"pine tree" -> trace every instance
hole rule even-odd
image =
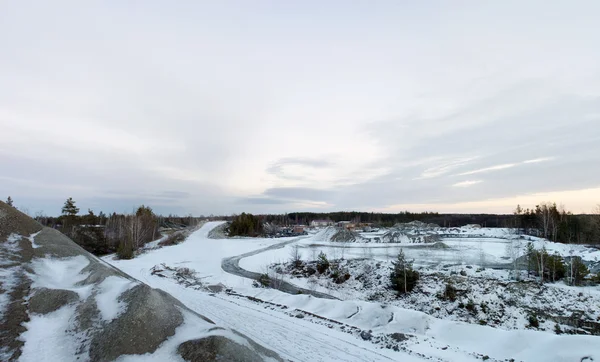
[[[65,202],[64,206],[62,208],[62,214],[66,216],[74,216],[78,214],[80,209],[75,206],[75,202],[70,196]]]
[[[528,242],[527,246],[526,257],[527,255],[527,260],[528,276],[530,276],[532,271],[532,270],[536,270],[537,260],[536,262],[537,257],[536,252],[535,250],[532,242]]]
[[[416,285],[419,278],[419,273],[413,269],[412,262],[406,260],[405,254],[401,248],[396,261],[397,262],[393,262],[394,268],[390,276],[391,285],[394,290],[398,291],[399,294],[405,294],[412,291]]]
[[[13,206],[13,201],[11,197],[12,196],[8,196],[6,203],[7,205],[12,206]]]

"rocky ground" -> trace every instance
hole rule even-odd
[[[511,280],[507,270],[482,269],[469,265],[458,267],[441,266],[438,270],[419,267],[421,278],[415,290],[406,296],[398,296],[396,292],[389,288],[389,275],[392,268],[391,261],[355,260],[332,261],[326,270],[319,270],[319,262],[306,262],[274,264],[269,267],[274,273],[283,274],[293,279],[305,279],[307,285],[327,290],[330,294],[345,299],[353,299],[375,301],[424,312],[434,317],[492,326],[504,329],[536,329],[560,333],[589,334],[600,335],[600,287],[571,287],[561,283],[541,285],[533,280],[517,281]]]

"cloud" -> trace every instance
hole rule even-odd
[[[482,180],[467,180],[465,181],[459,182],[452,185],[454,187],[468,187],[482,182]]]
[[[324,202],[332,199],[335,195],[335,191],[329,190],[325,190],[313,188],[297,187],[280,187],[276,188],[270,188],[264,191],[265,196],[280,198],[290,200],[313,201],[320,202]]]
[[[539,158],[523,161],[523,164],[527,164],[545,162],[550,161],[554,159],[554,157],[542,157],[540,158]]]
[[[0,27],[0,47],[7,56],[0,57],[0,127],[2,131],[0,192],[30,207],[58,213],[64,199],[73,195],[83,208],[123,211],[143,203],[163,212],[218,214],[251,210],[277,212],[298,209],[381,209],[393,205],[462,205],[541,192],[593,189],[600,175],[600,133],[600,83],[597,15],[600,3],[572,4],[557,2],[545,5],[548,11],[540,13],[538,5],[489,2],[466,8],[447,1],[435,11],[456,16],[440,17],[425,7],[389,2],[379,7],[324,5],[317,10],[313,2],[284,3],[270,8],[241,3],[234,10],[220,2],[194,2],[173,6],[150,3],[134,7],[125,3],[67,4],[60,1],[31,8],[15,1],[2,8]],[[483,179],[486,187],[450,187],[466,179]],[[511,17],[511,28],[498,33],[498,19]]]
[[[244,198],[241,198],[235,201],[240,204],[267,205],[278,205],[291,203],[287,200],[284,200],[272,198],[262,197],[248,197]]]
[[[515,164],[501,164],[503,165],[498,165],[479,169],[465,172],[458,174],[458,176],[463,176],[475,174],[501,170],[514,167],[517,165]]]
[[[276,161],[268,167],[265,171],[270,174],[286,179],[299,180],[304,180],[307,178],[305,174],[308,169],[324,169],[333,166],[333,163],[324,159],[296,158],[290,157],[283,158]]]

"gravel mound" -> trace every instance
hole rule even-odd
[[[112,361],[124,355],[151,354],[172,337],[176,337],[186,346],[200,336],[205,340],[217,337],[218,343],[193,343],[195,347],[184,349],[216,356],[238,356],[242,360],[261,361],[267,359],[281,361],[277,355],[233,331],[216,327],[212,321],[194,312],[166,292],[152,288],[100,260],[77,245],[67,237],[56,230],[44,227],[12,207],[0,201],[0,276],[0,341],[0,360],[14,361],[26,354],[28,359],[33,358],[32,353],[43,361],[48,350],[61,354],[61,361]],[[58,346],[34,339],[44,333],[41,329],[54,328],[53,337],[66,342]],[[184,323],[197,329],[197,335],[177,337],[177,331]],[[61,328],[46,324],[50,319]],[[229,358],[212,360],[234,360]]]

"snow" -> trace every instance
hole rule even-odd
[[[86,299],[92,292],[93,285],[76,285],[80,282],[86,279],[90,274],[82,272],[85,267],[90,263],[89,259],[82,255],[66,258],[46,258],[36,259],[31,262],[31,267],[35,274],[28,274],[32,282],[32,288],[42,288],[70,290],[78,293],[81,299]]]
[[[24,362],[36,362],[41,360],[50,361],[71,361],[76,354],[78,345],[75,335],[69,332],[72,328],[72,322],[71,318],[75,315],[75,307],[67,305],[55,311],[45,315],[30,315],[30,320],[22,324],[28,329],[20,335],[20,339],[25,342],[22,350],[22,354],[19,361]]]
[[[226,273],[220,268],[222,259],[288,241],[292,239],[209,239],[206,234],[220,222],[209,222],[181,244],[147,252],[131,260],[115,260],[108,256],[104,260],[152,286],[169,292],[190,308],[222,325],[231,327],[279,353],[282,357],[297,361],[387,361],[391,360],[414,361],[429,358],[440,361],[459,361],[480,360],[486,354],[496,361],[510,359],[529,361],[578,361],[586,355],[600,361],[600,339],[595,336],[555,335],[551,333],[531,330],[508,330],[436,318],[419,311],[407,309],[397,305],[355,299],[356,295],[349,293],[344,300],[320,299],[305,295],[289,295],[273,289],[253,288],[250,280]],[[326,241],[329,231],[313,233],[279,249],[274,249],[241,259],[240,266],[251,271],[266,272],[270,263],[288,261],[293,245],[299,245],[304,259],[311,259],[321,251],[354,260],[369,259],[386,263],[394,258],[401,246],[409,258],[419,259],[418,264],[441,269],[446,262],[456,265],[480,262],[482,249],[487,263],[508,263],[505,256],[506,246],[510,241],[506,230],[485,228],[445,229],[436,231],[451,236],[443,240],[451,249],[432,249],[420,244],[400,244],[355,243],[343,245]],[[204,285],[222,283],[240,296],[222,293],[210,293],[194,286],[178,284],[175,280],[150,274],[153,266],[164,264],[171,267],[184,267],[193,269]],[[370,332],[377,338],[384,338],[392,333],[406,333],[410,337],[397,352],[347,332],[351,326]],[[185,324],[178,333],[153,355],[144,360],[165,360],[172,352],[177,340],[188,333]],[[486,270],[476,277],[474,269],[468,269],[469,277],[478,278],[491,277],[506,278],[506,270]],[[600,253],[581,246],[567,246],[583,257],[595,259]],[[564,250],[563,246],[533,238],[535,245],[544,244],[548,250]],[[306,285],[306,279],[289,279],[291,283]],[[307,314],[303,319],[294,316],[302,311],[314,314],[317,318]],[[548,288],[563,288],[577,290],[567,286],[558,284]],[[265,301],[261,303],[242,297],[248,296]],[[124,360],[142,360],[128,355]],[[596,293],[597,289],[589,289],[590,294]]]
[[[0,319],[1,321],[10,301],[9,295],[13,289],[17,284],[19,274],[22,272],[22,268],[18,266],[10,266],[15,262],[11,262],[11,258],[17,255],[20,249],[18,243],[22,236],[15,234],[10,234],[5,242],[0,242],[0,287],[3,291],[0,295]]]
[[[98,285],[98,293],[96,296],[96,302],[102,318],[107,321],[117,318],[122,313],[126,310],[126,303],[120,300],[119,297],[122,293],[140,284],[138,282],[116,276],[109,276]]]
[[[32,234],[27,238],[30,240],[32,247],[33,248],[35,249],[41,247],[41,246],[36,244],[34,238],[40,233],[38,232]]]

